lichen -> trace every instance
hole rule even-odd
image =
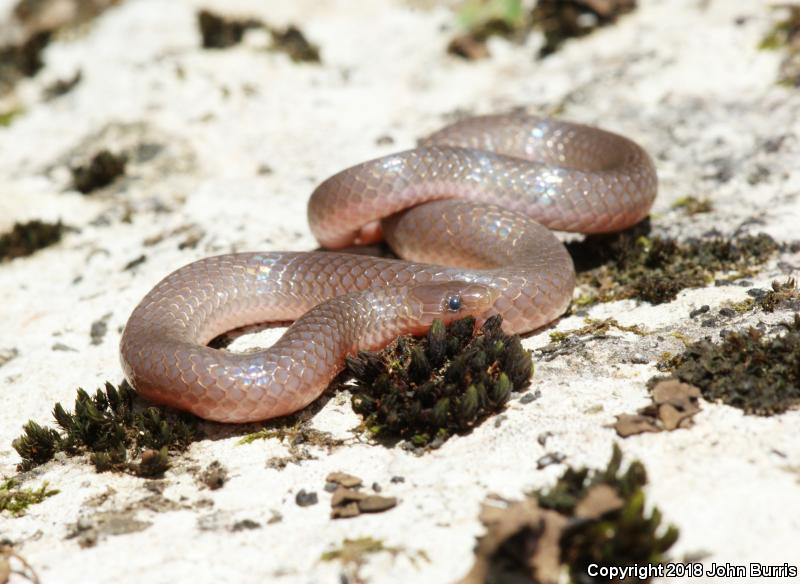
[[[741,409],[748,414],[767,416],[781,413],[800,405],[800,315],[796,314],[793,321],[782,323],[783,333],[776,336],[770,336],[758,329],[750,328],[725,334],[721,343],[715,343],[708,337],[688,345],[683,353],[672,358],[661,366],[683,381],[699,388],[707,401],[723,403]]]
[[[73,413],[67,412],[59,402],[54,406],[53,415],[61,431],[29,421],[23,426],[24,433],[11,443],[22,459],[19,470],[26,470],[50,460],[57,451],[72,456],[88,453],[98,473],[109,470],[126,472],[140,476],[155,476],[163,473],[170,466],[169,454],[185,451],[194,436],[194,426],[187,415],[168,413],[162,408],[150,407],[142,409],[135,406],[135,392],[125,383],[117,388],[107,382],[103,391],[98,389],[93,397],[79,387]]]
[[[402,337],[379,353],[361,352],[354,358],[348,358],[348,370],[356,379],[352,401],[354,410],[364,418],[364,425],[374,437],[384,439],[407,439],[415,446],[438,446],[453,434],[466,433],[487,418],[503,409],[512,391],[520,391],[528,385],[532,372],[532,361],[529,352],[522,348],[518,337],[505,335],[501,329],[502,318],[490,317],[476,333],[474,318],[458,320],[446,327],[437,320],[423,339]]]

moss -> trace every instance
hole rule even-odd
[[[66,228],[61,222],[53,223],[35,220],[24,223],[15,223],[11,231],[0,235],[0,261],[28,256],[39,250],[59,242]]]
[[[263,27],[262,23],[255,19],[235,19],[227,18],[207,10],[203,10],[198,13],[198,26],[200,31],[203,48],[212,49],[220,49],[232,47],[240,43],[246,31],[250,29]]]
[[[264,428],[248,435],[239,440],[240,445],[249,444],[258,440],[277,439],[288,446],[289,456],[273,457],[267,461],[268,468],[283,469],[289,464],[298,464],[303,461],[315,459],[314,454],[309,450],[308,446],[323,448],[329,452],[344,444],[343,440],[335,438],[329,433],[318,430],[310,426],[309,422],[297,416],[293,416],[277,422],[277,427]]]
[[[539,0],[529,12],[521,0],[463,0],[457,12],[458,24],[463,33],[455,37],[448,46],[448,52],[469,59],[481,58],[488,55],[485,44],[491,36],[500,36],[519,42],[523,41],[533,29],[544,33],[545,42],[539,52],[539,57],[544,57],[558,50],[567,39],[586,35],[599,27],[614,23],[618,17],[633,10],[637,0],[611,0],[603,2],[588,0]]]
[[[772,257],[779,248],[778,244],[767,234],[741,236],[732,238],[712,237],[681,242],[674,239],[648,236],[649,224],[643,223],[627,231],[616,234],[588,236],[585,240],[567,245],[578,270],[578,285],[592,289],[585,301],[603,302],[631,298],[655,304],[672,301],[682,289],[706,286],[722,273],[729,281],[753,274],[759,266]]]
[[[28,421],[23,427],[24,433],[11,443],[22,459],[19,470],[26,470],[50,460],[56,452],[64,452],[73,456],[88,452],[97,472],[111,470],[126,472],[140,476],[157,476],[169,467],[169,454],[184,451],[194,437],[194,427],[187,415],[168,414],[161,408],[152,407],[141,409],[135,407],[135,393],[126,383],[117,388],[107,382],[103,390],[98,390],[93,397],[82,389],[78,389],[73,413],[67,412],[59,402],[54,406],[53,414],[60,431]]]
[[[273,29],[271,31],[273,41],[271,48],[272,50],[282,52],[288,55],[293,62],[299,62],[320,63],[320,53],[319,48],[316,44],[309,42],[300,29],[294,26],[290,26],[283,30]]]
[[[611,0],[607,2],[591,2],[587,0],[538,0],[532,14],[532,25],[543,33],[545,37],[545,42],[539,52],[539,57],[545,57],[557,51],[563,44],[568,39],[587,35],[598,28],[612,24],[621,16],[634,10],[637,4],[636,0]]]
[[[755,327],[726,334],[721,343],[716,344],[709,338],[690,344],[682,354],[674,357],[662,366],[683,381],[699,388],[705,400],[722,403],[741,409],[747,414],[762,415],[772,415],[781,413],[800,404],[800,316],[795,315],[794,321],[783,323],[784,333],[771,338]]]
[[[59,493],[59,490],[47,488],[49,483],[45,482],[37,489],[33,490],[20,488],[14,479],[9,479],[0,484],[0,512],[8,511],[15,516],[19,516],[23,515],[28,507],[42,502],[47,498]]]
[[[705,198],[699,198],[692,196],[686,196],[678,199],[672,203],[671,207],[674,209],[682,209],[690,216],[698,214],[707,213],[713,210],[713,205],[709,199]]]
[[[518,337],[505,335],[501,330],[502,318],[490,317],[476,333],[474,318],[458,320],[446,327],[438,320],[434,323],[425,339],[402,337],[379,353],[360,352],[356,358],[348,358],[348,368],[356,381],[352,401],[354,410],[364,417],[364,426],[377,438],[406,439],[416,446],[439,445],[453,434],[467,432],[487,418],[503,409],[512,391],[520,391],[529,384],[533,366],[529,352],[523,349]]]
[[[597,338],[604,338],[611,328],[624,332],[630,332],[642,336],[648,334],[639,325],[620,325],[616,319],[610,318],[602,320],[597,320],[586,318],[584,327],[568,331],[557,331],[549,334],[552,342],[563,342],[572,337],[590,335]]]
[[[771,285],[771,289],[759,297],[755,298],[752,302],[766,312],[774,312],[777,308],[786,307],[796,311],[800,310],[800,291],[797,287],[795,278],[790,278],[783,283],[774,280]]]
[[[460,6],[456,14],[459,27],[463,32],[452,39],[448,46],[448,53],[471,60],[487,57],[489,53],[486,44],[489,38],[496,36],[521,40],[526,36],[529,28],[529,19],[520,0],[465,0]]]
[[[248,30],[255,29],[265,29],[269,31],[272,37],[271,50],[285,53],[295,62],[307,62],[320,63],[319,47],[308,41],[300,29],[295,26],[289,26],[284,29],[272,28],[260,20],[251,18],[247,19],[240,19],[230,18],[205,10],[198,12],[198,25],[200,30],[203,48],[214,49],[222,49],[231,47],[240,43]]]
[[[123,155],[114,154],[104,149],[95,154],[88,163],[71,169],[73,180],[74,188],[85,195],[110,184],[117,178],[125,173],[127,158]]]
[[[24,110],[21,108],[15,108],[10,110],[0,113],[0,127],[7,127],[11,125],[15,119],[24,113]]]
[[[562,564],[568,565],[573,583],[607,581],[598,576],[591,578],[586,571],[586,566],[593,563],[603,566],[622,566],[647,563],[657,564],[664,561],[666,553],[678,539],[679,531],[675,526],[662,527],[661,514],[657,507],[647,508],[643,487],[647,484],[647,475],[644,466],[638,461],[631,462],[626,469],[622,469],[622,452],[616,444],[606,469],[595,471],[584,468],[568,468],[551,489],[532,492],[540,507],[556,511],[569,519],[560,541]],[[592,519],[581,519],[583,513],[576,516],[576,509],[596,485],[607,485],[619,497],[620,503],[617,507]]]
[[[323,552],[320,557],[321,561],[329,562],[337,561],[342,564],[346,574],[342,580],[352,582],[364,582],[360,574],[360,570],[366,562],[369,556],[380,553],[388,553],[394,557],[403,553],[415,565],[419,559],[429,561],[427,554],[421,550],[411,552],[402,547],[388,546],[381,540],[370,537],[362,537],[353,539],[346,538],[339,547]]]
[[[784,5],[779,8],[784,11],[785,17],[776,21],[774,25],[761,41],[758,49],[767,50],[783,50],[785,54],[780,66],[779,75],[777,82],[781,85],[791,87],[800,86],[800,6],[792,5]]]

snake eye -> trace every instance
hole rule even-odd
[[[454,296],[450,296],[447,300],[447,307],[449,310],[454,312],[459,310],[462,306],[462,301],[460,296],[456,295]]]

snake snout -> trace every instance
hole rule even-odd
[[[479,316],[489,310],[499,294],[498,290],[488,286],[462,281],[453,281],[440,283],[425,284],[414,287],[411,291],[411,295],[419,303],[420,309],[419,320],[424,324],[430,324],[436,319],[442,320],[446,323],[468,316]]]

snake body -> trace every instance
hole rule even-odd
[[[343,367],[347,354],[380,348],[399,335],[424,333],[436,317],[448,322],[470,314],[481,320],[500,313],[505,332],[516,333],[537,329],[563,314],[570,301],[576,278],[571,258],[551,229],[589,233],[618,231],[646,217],[657,192],[656,171],[647,153],[633,141],[598,128],[517,114],[476,117],[452,124],[421,142],[420,147],[356,165],[325,180],[312,194],[307,211],[311,230],[323,247],[335,249],[384,238],[403,261],[335,252],[273,252],[228,254],[199,260],[177,270],[158,283],[133,311],[123,333],[120,347],[122,367],[131,385],[147,399],[189,411],[203,418],[225,422],[257,421],[293,413],[316,399]],[[228,330],[255,323],[295,320],[275,345],[263,351],[238,355],[206,346],[211,339]]]

